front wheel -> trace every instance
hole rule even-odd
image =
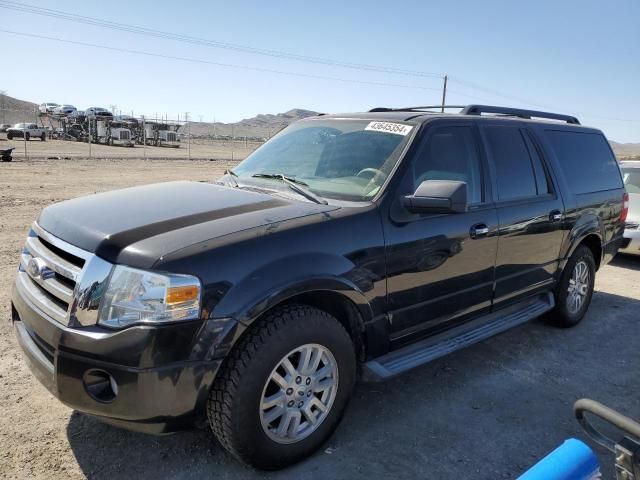
[[[258,468],[270,470],[281,468],[299,461],[316,451],[336,428],[351,395],[356,375],[356,363],[353,345],[347,332],[337,320],[326,312],[304,305],[286,305],[273,310],[258,321],[232,351],[218,374],[211,391],[207,407],[210,426],[219,442],[238,459]]]
[[[30,133],[28,132],[26,132],[25,137],[26,141],[29,141],[30,139]]]
[[[595,262],[593,254],[587,246],[579,245],[568,261],[562,274],[555,293],[556,307],[551,313],[550,319],[553,324],[564,328],[576,326],[584,317],[590,304],[594,289],[595,277]]]

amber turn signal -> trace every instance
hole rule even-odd
[[[199,292],[199,287],[194,285],[189,285],[185,286],[168,287],[166,295],[166,304],[172,304],[181,303],[189,301],[198,300]]]

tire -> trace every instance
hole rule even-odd
[[[40,137],[40,139],[42,142],[46,141],[46,134],[44,133],[42,133]]]
[[[266,470],[279,469],[299,461],[316,451],[335,430],[349,401],[356,376],[356,362],[353,344],[346,330],[336,319],[325,312],[305,305],[292,304],[278,307],[256,322],[230,353],[214,381],[207,404],[207,410],[210,427],[222,446],[238,459],[254,467]],[[287,358],[297,367],[302,356],[296,349],[311,349],[316,355],[324,349],[316,371],[329,370],[334,365],[333,384],[328,376],[303,376],[312,370],[287,373],[281,363]],[[290,438],[292,426],[282,435],[277,430],[291,412],[301,417],[298,438]],[[270,409],[262,410],[262,398],[280,396],[283,400]],[[297,408],[304,404],[313,417],[317,414],[317,426],[312,426],[310,419]],[[281,388],[272,379],[277,372],[281,378],[291,382]],[[335,387],[326,387],[321,394],[315,382],[326,383]],[[266,416],[277,411],[285,412],[269,421]],[[321,403],[328,408],[325,413],[313,404]]]
[[[587,246],[579,245],[566,264],[555,292],[556,307],[549,316],[550,323],[563,328],[575,327],[584,317],[589,307],[593,294],[596,268],[593,253]],[[576,290],[576,275],[578,279],[578,288],[581,292],[579,305],[577,305],[576,295],[571,292]]]
[[[13,138],[13,137],[12,133],[7,133],[7,138],[8,140],[12,140]]]
[[[26,131],[25,136],[26,141],[30,141],[30,134],[31,133],[27,132]]]

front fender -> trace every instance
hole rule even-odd
[[[260,268],[249,273],[229,289],[211,314],[216,318],[229,317],[247,325],[274,306],[299,294],[317,291],[329,291],[338,293],[343,295],[356,305],[365,322],[373,318],[374,314],[366,293],[374,289],[376,279],[372,277],[372,272],[356,265],[346,258],[322,253],[315,254],[302,254],[266,264]]]

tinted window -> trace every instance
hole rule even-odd
[[[537,148],[534,144],[528,133],[524,135],[533,165],[535,175],[538,195],[542,195],[550,193],[546,172]]]
[[[468,200],[470,204],[480,203],[482,199],[480,162],[477,145],[471,127],[457,126],[437,128],[429,137],[427,141],[421,148],[413,165],[413,192],[424,180],[450,180],[463,181],[467,183]]]
[[[526,144],[519,128],[503,126],[491,126],[484,129],[496,172],[496,177],[499,200],[509,200],[526,197],[535,196],[537,192],[536,180],[533,167]]]
[[[600,134],[553,130],[546,132],[555,152],[570,188],[576,194],[622,188],[621,175],[616,161],[604,136]]]

